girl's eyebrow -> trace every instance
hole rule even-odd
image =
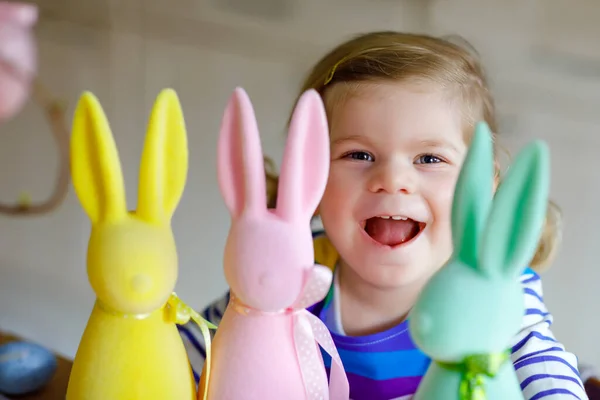
[[[436,139],[427,139],[419,141],[419,144],[426,147],[433,148],[443,148],[447,149],[456,153],[460,153],[460,151],[457,146],[452,143],[449,141],[442,140]]]
[[[459,154],[462,152],[460,150],[456,145],[450,141],[442,139],[423,139],[418,141],[417,144],[421,147],[436,149],[446,149],[452,152]],[[371,140],[367,136],[361,135],[349,135],[343,136],[337,138],[331,142],[331,146],[341,145],[347,142],[355,142],[364,145],[368,146],[372,144]]]
[[[358,135],[350,135],[348,136],[343,136],[336,139],[331,142],[331,145],[337,145],[341,144],[345,142],[357,142],[367,144],[371,143],[370,142],[368,138],[364,136]]]

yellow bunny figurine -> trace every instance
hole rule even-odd
[[[181,198],[187,177],[188,159],[186,128],[176,92],[169,89],[161,92],[157,98],[149,122],[140,167],[137,210],[127,211],[124,182],[117,150],[109,125],[101,106],[92,93],[83,93],[74,116],[71,149],[72,180],[78,197],[92,224],[91,236],[88,245],[87,268],[89,280],[97,299],[77,351],[68,385],[67,400],[196,400],[196,387],[188,358],[176,326],[181,318],[182,305],[173,293],[178,273],[178,256],[171,225],[171,218]]]

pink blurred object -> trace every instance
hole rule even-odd
[[[29,95],[31,84],[35,76],[37,68],[37,48],[32,29],[38,18],[38,10],[35,5],[23,3],[0,1],[0,120],[4,120],[12,117],[22,108]]]
[[[58,208],[62,203],[68,193],[70,177],[69,150],[69,132],[65,119],[65,107],[58,101],[51,94],[37,78],[37,45],[33,29],[38,20],[38,8],[34,5],[25,3],[4,1],[0,0],[0,123],[15,116],[23,107],[30,96],[33,102],[42,109],[48,121],[59,152],[59,167],[55,186],[49,198],[42,202],[31,203],[27,196],[22,196],[20,201],[13,204],[0,202],[0,214],[15,216],[29,216],[46,214]]]

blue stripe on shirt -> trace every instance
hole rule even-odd
[[[577,399],[581,400],[581,398],[570,391],[566,389],[558,388],[554,388],[552,389],[547,390],[540,392],[539,392],[530,399],[531,400],[537,400],[548,396],[560,394],[564,394],[572,396]]]
[[[178,325],[178,328],[179,332],[183,334],[192,344],[197,351],[201,354],[203,358],[206,358],[205,346],[200,344],[200,343],[196,338],[189,330],[188,328],[184,326]]]
[[[522,347],[526,345],[528,341],[532,338],[538,338],[543,340],[552,342],[556,343],[557,342],[554,338],[547,336],[545,336],[538,332],[534,331],[532,331],[523,339],[515,345],[512,349],[512,353],[514,353],[521,349]]]
[[[557,356],[542,355],[540,356],[529,357],[519,362],[514,365],[516,371],[526,366],[533,364],[554,362],[561,363],[568,367],[574,374],[575,376],[579,377],[579,371],[575,368],[565,360]]]
[[[516,360],[513,362],[516,363],[530,357],[541,354],[551,352],[558,351],[562,351],[564,350],[560,347],[552,347],[550,348],[541,350],[531,353],[526,354],[520,357]]]
[[[387,352],[366,352],[345,350],[338,348],[338,352],[343,362],[346,372],[355,374],[369,379],[378,380],[385,380],[406,377],[410,377],[421,376],[431,361],[418,349],[393,351]],[[326,364],[327,368],[331,366],[331,361],[329,357]],[[375,364],[378,368],[372,368]]]
[[[551,374],[537,374],[527,377],[521,384],[522,389],[526,388],[529,384],[535,381],[542,379],[558,379],[563,380],[570,381],[580,386],[579,380],[571,376]]]

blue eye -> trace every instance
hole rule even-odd
[[[445,162],[440,158],[431,154],[426,154],[421,156],[417,159],[417,164],[435,164]]]
[[[366,152],[362,151],[356,151],[348,153],[343,157],[346,158],[350,158],[354,160],[361,161],[366,161],[370,162],[374,161],[374,157],[370,154]]]

